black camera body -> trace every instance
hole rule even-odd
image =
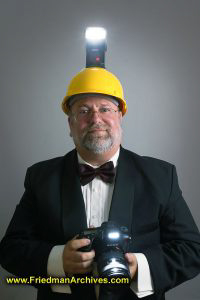
[[[128,230],[126,227],[118,226],[115,222],[110,221],[102,223],[101,227],[93,228],[89,228],[79,234],[79,239],[84,238],[90,239],[91,243],[87,246],[78,249],[83,252],[87,252],[93,249],[95,250],[95,260],[97,263],[97,267],[98,275],[103,278],[108,278],[108,279],[113,277],[118,278],[127,278],[130,282],[130,273],[128,265],[124,255],[128,250],[128,248],[131,238],[128,234]]]

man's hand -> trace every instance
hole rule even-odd
[[[90,244],[90,240],[85,238],[83,239],[74,239],[67,242],[64,249],[63,254],[63,264],[64,270],[67,275],[74,274],[83,274],[92,271],[92,265],[95,254],[94,250],[93,250],[89,252],[82,252],[77,250],[82,247]]]
[[[136,256],[132,253],[127,253],[126,252],[125,257],[127,260],[129,265],[130,275],[131,273],[131,278],[132,280],[135,279],[136,275],[137,277],[137,270],[138,266]]]

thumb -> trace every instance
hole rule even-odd
[[[134,255],[131,253],[126,253],[125,256],[126,260],[127,258],[128,263],[132,264],[133,262],[134,264]]]

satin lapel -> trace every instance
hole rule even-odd
[[[67,240],[73,237],[81,231],[87,227],[87,222],[85,210],[84,200],[82,194],[80,182],[77,173],[77,154],[75,149],[66,155],[65,165],[62,180],[62,187],[61,191],[62,193],[61,197],[62,201],[62,220],[64,232],[65,239]]]
[[[136,171],[133,163],[130,159],[127,151],[121,148],[119,157],[118,161],[117,172],[115,181],[115,185],[109,215],[109,219],[116,222],[122,226],[127,226],[131,233],[131,227],[133,220],[132,221],[133,210],[134,192],[135,186],[134,184],[136,176]]]

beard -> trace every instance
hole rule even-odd
[[[91,151],[96,154],[100,154],[105,152],[111,149],[113,145],[113,140],[111,136],[107,133],[103,136],[94,135],[92,136],[87,134],[84,138],[82,144],[86,149]]]
[[[112,148],[117,142],[121,141],[122,130],[120,125],[116,133],[114,133],[108,128],[103,125],[98,124],[94,125],[93,125],[86,129],[82,136],[79,140],[79,145],[87,150],[88,150],[96,154],[102,154],[112,149]],[[100,129],[105,131],[104,132],[99,134],[99,132],[91,131],[96,129]],[[74,136],[74,141],[76,145],[77,140]]]

